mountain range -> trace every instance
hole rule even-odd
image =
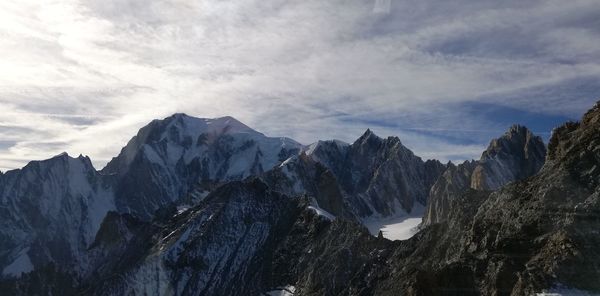
[[[12,295],[528,295],[546,291],[600,291],[599,225],[600,105],[596,105],[578,122],[569,122],[554,130],[547,146],[524,126],[514,125],[487,146],[480,159],[457,164],[420,159],[396,137],[380,138],[369,129],[352,144],[330,139],[305,146],[291,139],[268,137],[231,117],[203,119],[180,114],[153,121],[141,129],[103,169],[96,170],[87,156],[72,157],[64,153],[44,161],[33,161],[22,168],[0,174],[0,289]],[[422,223],[403,240],[389,240],[383,232],[369,231],[368,224],[393,220],[402,221],[408,217],[423,217]]]

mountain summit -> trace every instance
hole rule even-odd
[[[513,125],[505,134],[499,138],[492,140],[488,147],[483,153],[473,173],[471,184],[471,188],[482,190],[492,190],[497,189],[509,182],[525,178],[533,175],[539,171],[543,165],[546,153],[545,145],[540,137],[533,134],[530,130],[523,126],[517,125]]]
[[[288,138],[272,138],[253,130],[232,117],[209,119],[195,118],[180,113],[161,120],[154,120],[140,130],[108,165],[99,172],[94,169],[88,157],[73,158],[64,153],[43,161],[33,161],[21,169],[10,171],[0,176],[0,239],[0,269],[5,276],[18,276],[22,273],[53,263],[63,266],[78,266],[72,271],[78,274],[85,272],[89,263],[86,253],[107,213],[111,211],[130,214],[139,219],[147,221],[153,219],[158,210],[174,205],[180,205],[192,189],[197,190],[199,184],[213,184],[240,179],[265,172],[300,150],[302,145]],[[208,186],[197,198],[202,199],[215,186]]]
[[[132,138],[117,157],[113,158],[101,172],[108,175],[113,174],[117,177],[116,198],[117,207],[124,212],[129,212],[137,216],[151,218],[156,210],[185,196],[200,182],[210,188],[217,183],[243,179],[249,176],[263,173],[298,152],[303,146],[290,138],[277,138],[269,137],[250,128],[232,117],[209,119],[191,117],[180,113],[161,120],[155,120],[140,130],[136,136]]]
[[[140,154],[144,154],[146,158],[164,163],[175,164],[181,160],[188,164],[195,158],[209,149],[205,147],[222,144],[230,139],[243,142],[248,141],[247,145],[262,144],[268,144],[275,146],[287,147],[291,149],[298,149],[302,146],[293,140],[286,138],[270,138],[252,129],[234,118],[229,116],[211,119],[191,117],[180,112],[162,120],[155,120],[144,127],[126,145],[118,156],[112,159],[102,171],[107,174],[124,174],[133,160]]]

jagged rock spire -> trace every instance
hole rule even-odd
[[[423,223],[427,225],[445,220],[449,214],[448,209],[451,200],[458,198],[469,188],[479,190],[493,190],[501,187],[510,182],[526,178],[535,174],[540,170],[545,161],[546,149],[542,139],[531,132],[527,127],[520,125],[513,125],[500,137],[491,141],[488,147],[482,154],[479,161],[467,161],[457,166],[449,165],[448,168],[432,187],[429,195],[427,209]]]

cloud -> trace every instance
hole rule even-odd
[[[547,133],[560,120],[576,118],[600,96],[600,26],[600,8],[594,0],[472,1],[402,1],[398,0],[350,1],[261,1],[253,0],[231,1],[56,0],[42,4],[35,0],[0,2],[0,106],[0,133],[2,137],[0,169],[20,167],[28,160],[46,158],[66,150],[71,154],[89,154],[99,168],[116,153],[137,130],[152,119],[178,112],[204,117],[231,115],[270,135],[288,135],[305,143],[333,137],[352,142],[368,126],[383,135],[399,135],[405,144],[424,157],[456,160],[477,157],[490,138],[502,134],[511,118],[535,125],[538,132]]]

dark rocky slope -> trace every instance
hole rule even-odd
[[[320,141],[308,147],[302,154],[287,161],[266,174],[265,178],[271,186],[291,195],[307,194],[316,198],[320,206],[334,214],[343,217],[361,217],[378,216],[385,217],[410,213],[417,204],[424,205],[430,188],[446,167],[437,160],[424,161],[403,145],[397,137],[380,138],[368,129],[364,134],[350,145],[339,141]]]
[[[448,219],[426,228],[410,240],[390,244],[384,241],[372,243],[373,239],[358,234],[354,227],[345,228],[338,221],[311,238],[302,237],[300,246],[289,244],[284,248],[302,248],[304,252],[296,249],[295,253],[306,253],[306,249],[325,245],[308,262],[314,262],[319,258],[330,258],[326,269],[319,262],[308,268],[301,268],[290,281],[295,280],[300,295],[531,295],[556,286],[563,286],[600,293],[600,252],[597,247],[600,242],[600,236],[597,230],[600,226],[600,105],[596,105],[579,123],[569,123],[555,130],[550,142],[546,164],[538,174],[530,178],[510,184],[494,192],[469,189],[458,198],[449,201]],[[343,287],[329,281],[340,277],[345,280]],[[353,255],[340,260],[340,252]]]
[[[432,186],[429,194],[426,213],[423,219],[423,225],[428,225],[440,222],[447,219],[450,200],[457,198],[468,189],[483,190],[495,190],[511,182],[529,177],[537,173],[543,165],[546,153],[546,148],[541,138],[535,135],[524,126],[514,125],[501,137],[491,141],[488,147],[482,154],[481,158],[477,161],[466,161],[460,165],[449,164],[447,169]]]
[[[114,248],[114,239],[124,235],[112,235],[121,228],[115,222],[105,221],[95,244],[91,250],[99,263],[89,279],[88,286],[82,290],[87,294],[104,295],[256,295],[268,284],[271,267],[272,250],[302,210],[299,199],[293,199],[270,190],[261,180],[253,179],[246,182],[231,182],[217,189],[196,207],[179,214],[174,211],[162,218],[158,218],[140,234],[146,240],[132,239],[121,247]],[[136,252],[129,255],[127,249]]]

